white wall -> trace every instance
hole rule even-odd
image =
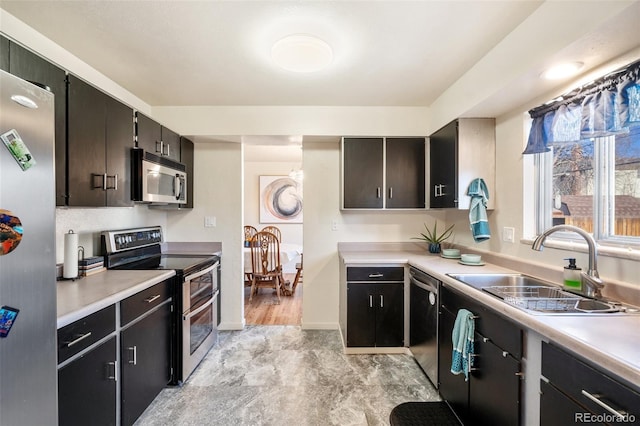
[[[64,263],[64,234],[72,230],[79,235],[79,245],[83,246],[85,257],[103,254],[100,247],[100,232],[107,230],[124,229],[128,228],[159,225],[165,227],[167,222],[165,211],[150,210],[147,206],[141,205],[135,207],[125,208],[56,208],[56,263]]]
[[[244,225],[251,225],[255,227],[259,230],[271,223],[261,223],[259,215],[260,208],[259,201],[259,178],[261,175],[272,176],[287,176],[293,167],[296,171],[302,167],[302,161],[293,162],[275,162],[245,161],[244,166]],[[303,245],[303,227],[302,223],[274,223],[282,232],[282,242],[286,243]],[[303,204],[303,216],[305,215]],[[303,202],[304,204],[304,191],[303,193]]]
[[[242,194],[243,174],[242,145],[237,143],[216,142],[207,144],[195,144],[194,161],[195,177],[192,181],[194,185],[194,199],[195,205],[192,210],[169,212],[166,225],[167,241],[222,242],[221,278],[222,318],[221,328],[230,329],[243,328],[244,320],[243,255],[243,216],[243,198]],[[204,216],[216,216],[216,227],[204,228]]]

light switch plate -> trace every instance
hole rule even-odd
[[[207,227],[215,227],[216,225],[216,217],[214,216],[205,216],[204,219],[204,226]]]
[[[515,229],[512,227],[503,227],[503,241],[508,242],[514,243],[515,241]]]

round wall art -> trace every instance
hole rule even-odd
[[[260,176],[260,223],[302,223],[303,200],[302,195],[302,183],[289,177],[283,176]]]
[[[23,232],[21,220],[11,212],[12,211],[0,209],[0,255],[5,255],[15,250],[21,241]]]

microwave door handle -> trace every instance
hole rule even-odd
[[[179,174],[175,174],[174,187],[174,192],[176,200],[179,200],[181,196],[182,190],[182,182]]]

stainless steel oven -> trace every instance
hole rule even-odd
[[[205,269],[184,277],[182,285],[182,314],[181,318],[182,336],[182,377],[186,379],[205,356],[217,339],[217,313],[218,305],[217,300],[219,296],[218,271],[220,265],[219,261]]]
[[[217,326],[219,322],[220,296],[220,257],[215,255],[179,254],[170,254],[161,252],[162,228],[158,226],[153,227],[108,231],[102,232],[102,245],[106,266],[111,269],[169,269],[177,272],[173,281],[172,293],[174,304],[172,324],[173,333],[172,344],[172,385],[179,385],[185,381],[217,341]]]

